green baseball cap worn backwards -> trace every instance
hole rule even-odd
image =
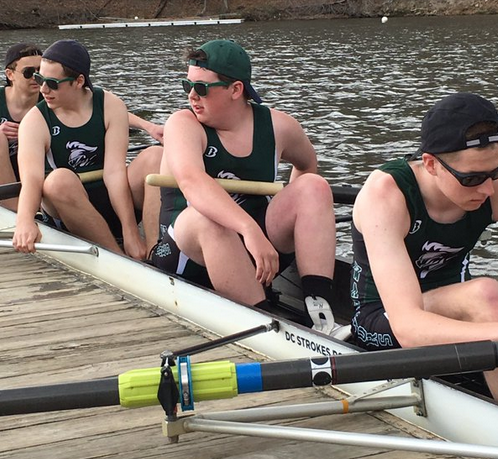
[[[249,56],[243,48],[235,42],[230,40],[213,40],[206,43],[199,48],[206,54],[207,60],[203,61],[191,59],[188,64],[204,68],[233,79],[242,81],[245,89],[249,95],[259,105],[262,101],[260,97],[251,85],[251,65]]]

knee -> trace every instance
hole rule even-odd
[[[307,204],[314,203],[332,207],[333,203],[333,198],[330,186],[324,178],[316,174],[309,173],[298,177],[295,181],[291,182],[296,185],[296,190],[300,197],[304,198]]]
[[[83,185],[76,174],[71,170],[64,168],[59,168],[49,173],[49,174],[45,179],[43,187],[43,196],[54,202],[70,201],[75,196],[80,193],[77,191],[84,191]]]
[[[148,173],[158,173],[159,171],[163,153],[163,148],[159,146],[153,146],[144,150],[140,153],[136,159],[141,163],[141,169]]]
[[[470,297],[475,302],[475,306],[472,311],[472,320],[475,322],[494,322],[498,321],[498,282],[494,279],[485,277],[474,280],[473,292]]]

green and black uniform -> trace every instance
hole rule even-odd
[[[493,221],[491,204],[489,199],[477,210],[466,213],[464,217],[455,223],[444,224],[434,221],[429,216],[413,171],[405,159],[391,161],[380,167],[381,171],[392,175],[397,185],[405,197],[410,217],[410,230],[405,239],[405,244],[413,266],[423,292],[439,287],[465,281],[470,279],[469,263],[470,253],[485,228]],[[354,256],[351,281],[351,297],[356,310],[352,323],[353,335],[359,346],[372,350],[400,347],[390,327],[378,292],[373,279],[362,234],[352,224],[352,232]]]
[[[276,178],[278,163],[271,114],[269,108],[259,105],[251,104],[254,116],[253,149],[250,155],[246,157],[236,157],[229,153],[222,144],[215,129],[203,125],[207,138],[207,146],[203,155],[205,170],[211,177],[224,179],[262,181],[273,182]],[[196,264],[179,251],[174,241],[174,224],[177,217],[188,205],[187,201],[179,189],[169,188],[161,188],[160,240],[151,257],[154,265],[165,271],[175,273],[197,282],[208,283],[206,269]],[[231,194],[232,199],[254,218],[263,229],[266,210],[271,197],[240,194]]]
[[[6,87],[0,87],[0,125],[7,121],[12,122],[19,124],[21,120],[14,120],[11,115],[8,109],[6,97]],[[17,158],[18,146],[18,139],[9,139],[9,155],[13,170],[17,180],[19,180],[19,175]],[[43,97],[40,92],[39,97],[39,101],[43,100]]]
[[[105,144],[105,137],[106,131],[104,119],[104,91],[100,88],[94,88],[93,97],[93,111],[90,120],[80,127],[68,127],[62,123],[44,101],[40,102],[37,106],[47,123],[51,137],[50,147],[46,154],[46,162],[45,167],[47,173],[58,168],[66,168],[78,173],[100,170],[104,168]],[[83,184],[89,196],[90,202],[105,219],[115,237],[122,238],[121,224],[113,209],[103,180],[91,182]]]

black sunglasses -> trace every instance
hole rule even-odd
[[[222,81],[215,82],[211,83],[197,82],[193,82],[187,79],[181,79],[182,85],[185,92],[189,94],[193,88],[197,94],[201,97],[206,97],[208,93],[208,87],[225,86],[229,86],[230,83]]]
[[[38,73],[34,73],[34,77],[37,84],[41,87],[44,83],[47,84],[48,88],[52,90],[58,90],[59,88],[58,84],[68,81],[73,81],[76,79],[73,77],[67,77],[62,79],[48,78],[44,77],[40,74]]]
[[[435,159],[449,172],[453,175],[462,186],[467,187],[472,187],[480,185],[490,178],[494,181],[498,179],[498,167],[492,171],[488,172],[475,172],[463,173],[458,171],[454,169],[436,155],[434,155]]]
[[[22,73],[25,79],[31,79],[35,73],[36,72],[37,72],[41,69],[38,67],[26,67],[19,73]]]

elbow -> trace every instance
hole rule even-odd
[[[416,347],[421,345],[421,331],[414,327],[410,325],[409,320],[405,320],[398,324],[394,323],[390,323],[393,334],[399,344],[403,348],[409,348]]]

